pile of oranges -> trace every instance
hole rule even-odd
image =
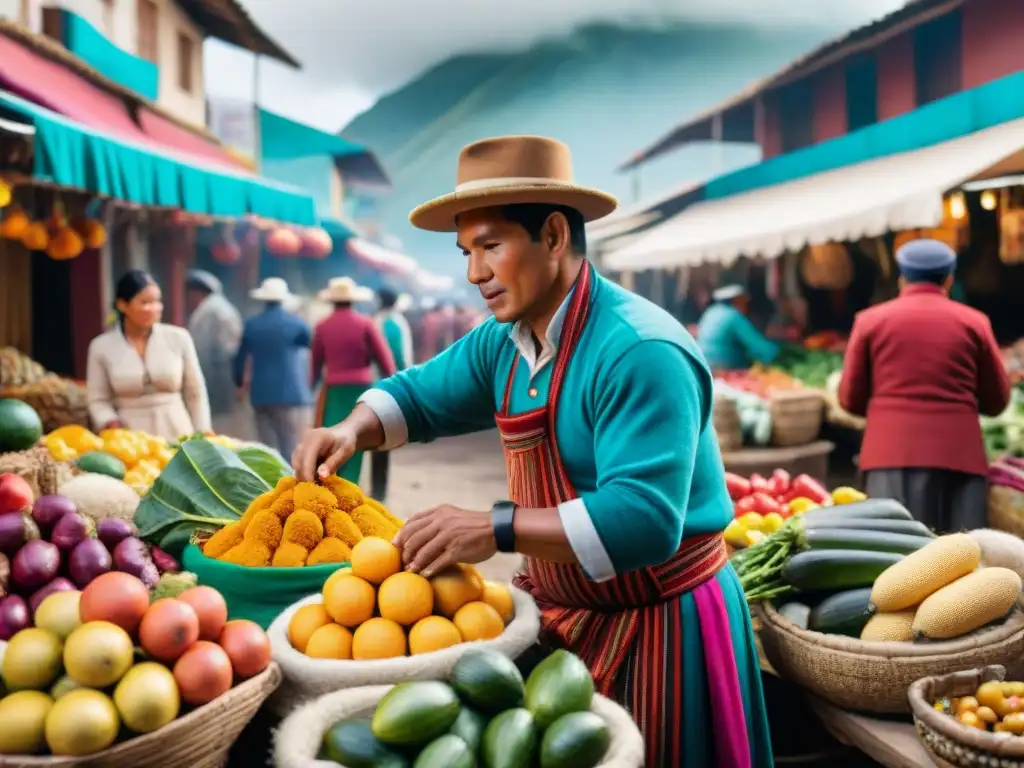
[[[514,616],[514,605],[508,586],[485,580],[473,566],[458,564],[430,578],[402,570],[401,554],[397,547],[383,538],[367,537],[356,543],[352,550],[351,565],[334,573],[324,584],[321,602],[305,605],[296,612],[289,623],[289,640],[294,648],[311,658],[345,660],[378,660],[433,652],[465,642],[493,639],[501,634]]]

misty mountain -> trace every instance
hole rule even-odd
[[[737,26],[677,26],[654,29],[598,25],[581,28],[567,38],[540,43],[520,53],[456,56],[428,70],[351,121],[342,134],[375,150],[394,183],[394,192],[377,202],[376,217],[426,268],[446,274],[460,275],[464,265],[451,236],[420,232],[408,225],[407,213],[419,203],[452,189],[458,152],[467,142],[503,134],[531,133],[556,137],[572,147],[577,181],[617,194],[623,204],[635,203],[637,190],[644,196],[753,162],[758,158],[757,148],[692,146],[641,168],[639,179],[614,170],[635,151],[653,142],[677,123],[704,110],[813,47],[836,32],[832,29],[756,28]]]

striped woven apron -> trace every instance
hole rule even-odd
[[[619,701],[628,708],[645,736],[648,765],[663,768],[682,766],[683,754],[680,733],[687,729],[679,719],[670,720],[679,707],[666,706],[666,702],[680,702],[683,690],[678,598],[712,578],[727,562],[725,543],[720,533],[685,539],[677,553],[661,566],[629,572],[598,584],[589,580],[579,566],[526,558],[525,573],[516,576],[516,585],[532,593],[542,612],[542,642],[571,650],[589,666],[599,692]],[[549,508],[578,497],[563,465],[554,436],[559,395],[573,351],[583,333],[590,307],[591,266],[584,264],[568,312],[551,379],[547,405],[519,414],[509,415],[510,394],[519,360],[518,353],[511,367],[500,412],[495,416],[504,449],[511,501],[526,508]],[[750,758],[746,755],[717,755],[719,766],[747,766]],[[664,611],[666,602],[673,602],[675,611]]]

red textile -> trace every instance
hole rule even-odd
[[[946,469],[985,476],[988,467],[978,414],[998,415],[1009,403],[1010,385],[989,320],[982,313],[947,298],[936,285],[916,284],[906,287],[898,298],[859,313],[847,347],[839,399],[843,408],[856,415],[867,415],[867,424],[860,455],[861,470],[908,468]]]
[[[394,359],[382,334],[372,319],[351,309],[338,309],[316,326],[313,338],[311,363],[314,381],[322,371],[325,385],[370,385],[373,381],[372,364],[377,363],[384,377],[393,375],[396,371]]]

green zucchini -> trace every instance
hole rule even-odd
[[[825,599],[811,611],[807,626],[810,630],[823,633],[859,637],[871,614],[869,610],[871,590],[870,586],[840,592]]]
[[[903,555],[886,552],[847,550],[809,550],[798,554],[789,559],[783,570],[783,581],[800,590],[839,590],[871,586],[876,578],[889,567],[903,559]]]
[[[798,518],[804,529],[841,528],[853,530],[869,530],[935,538],[936,534],[919,521],[915,520],[895,520],[874,518],[862,519],[853,519],[842,516],[823,516],[810,521],[806,521],[805,516]]]
[[[905,555],[916,551],[931,542],[932,538],[886,532],[840,528],[813,528],[802,533],[801,542],[807,550],[853,550],[883,552],[892,552]]]
[[[827,517],[837,519],[841,517],[856,519],[872,519],[913,520],[913,516],[902,504],[892,499],[869,499],[864,501],[837,506],[814,509],[806,513],[802,517],[806,524],[813,528],[818,519]]]

